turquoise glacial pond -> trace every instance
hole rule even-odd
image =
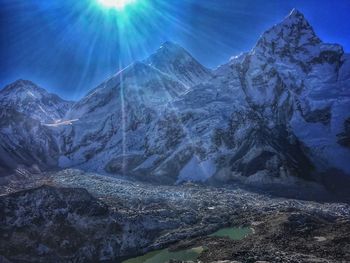
[[[195,248],[194,248],[183,250],[172,252],[171,252],[167,249],[159,250],[151,252],[148,253],[142,256],[123,261],[123,263],[165,263],[169,261],[170,259],[174,259],[188,261],[197,259],[198,256],[204,251],[204,247],[197,247]]]
[[[208,236],[227,237],[233,240],[240,240],[253,233],[253,229],[249,227],[238,228],[236,227],[228,227],[230,228],[225,228],[221,229],[210,235]]]
[[[136,257],[122,262],[124,263],[167,263],[171,259],[182,260],[187,261],[196,260],[199,256],[204,250],[204,247],[198,247],[189,249],[177,251],[169,251],[168,249],[164,249],[150,252],[142,256]],[[228,228],[224,228],[217,231],[208,236],[227,237],[233,240],[240,240],[244,238],[248,235],[253,233],[253,229],[248,227],[241,228],[233,227]]]

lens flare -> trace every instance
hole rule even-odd
[[[136,0],[98,0],[99,3],[104,6],[108,8],[113,8],[118,10],[122,10],[128,5],[132,4],[136,2]]]

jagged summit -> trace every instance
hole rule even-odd
[[[305,17],[303,13],[298,10],[294,8],[284,20],[280,23],[279,24],[280,28],[283,28],[281,27],[292,29],[297,31],[300,33],[303,29],[304,33],[306,31],[310,31],[310,33],[316,36],[316,35],[312,27],[308,21]]]
[[[27,116],[45,123],[49,122],[50,123],[58,119],[62,118],[65,113],[68,109],[72,103],[64,100],[57,95],[48,92],[31,81],[27,80],[20,79],[6,86],[4,89],[0,90],[0,104],[2,107],[13,108]]]
[[[61,98],[56,94],[48,92],[46,89],[41,87],[32,81],[30,80],[23,79],[19,79],[7,85],[2,89],[0,89],[0,93],[2,97],[10,98],[11,93],[12,94],[18,96],[19,94],[22,95],[22,99],[26,98],[27,95],[33,99],[41,99],[49,97],[56,100],[63,101],[70,103],[72,103],[72,101],[68,101]]]
[[[164,51],[162,50],[168,50],[170,52],[188,52],[185,49],[178,44],[174,42],[170,41],[166,41],[159,47],[158,51],[160,50]]]
[[[8,85],[24,85],[22,84],[35,85],[36,87],[35,83],[34,83],[30,80],[23,79],[19,79],[10,84]]]
[[[135,61],[102,83],[96,88],[89,92],[86,97],[96,93],[96,91],[103,89],[109,89],[118,86],[121,81],[125,85],[131,82],[140,84],[144,82],[145,80],[157,82],[162,81],[162,79],[166,79],[166,81],[179,82],[175,86],[183,86],[187,89],[200,83],[203,82],[211,77],[211,71],[203,66],[182,47],[178,44],[170,41],[166,41],[151,55],[146,59],[142,61]]]
[[[211,74],[210,70],[209,70],[202,65],[183,48],[179,45],[170,41],[165,41],[160,47],[157,51],[143,62],[161,71],[166,74],[170,75],[188,87],[192,87],[209,78]]]
[[[280,57],[288,56],[292,54],[303,53],[307,53],[309,49],[313,49],[314,47],[322,42],[316,34],[314,30],[305,17],[301,12],[294,8],[287,17],[279,23],[275,25],[271,28],[263,33],[253,51],[253,52],[262,53],[269,56],[274,54]]]
[[[21,90],[26,91],[24,90],[30,91],[28,90],[33,90],[37,91],[41,93],[48,93],[46,90],[40,87],[31,81],[29,80],[21,79],[19,79],[11,83],[6,86],[1,90],[0,91],[1,93],[5,93],[12,92],[16,90]]]
[[[294,17],[304,19],[304,14],[297,9],[295,8],[293,8],[287,17]]]
[[[160,66],[160,63],[173,63],[180,59],[184,59],[185,57],[188,61],[189,60],[193,59],[191,55],[182,47],[179,45],[175,43],[170,41],[165,41],[156,51],[156,52],[151,55],[144,61],[145,63],[155,67]]]

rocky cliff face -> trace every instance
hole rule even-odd
[[[300,12],[293,10],[283,21],[265,32],[251,51],[233,58],[226,64],[212,71],[205,68],[180,46],[167,42],[154,54],[142,62],[137,62],[108,79],[67,110],[63,120],[47,127],[48,136],[52,136],[57,149],[54,153],[44,153],[57,161],[60,167],[76,167],[88,170],[100,171],[171,183],[190,180],[210,182],[240,180],[250,183],[290,183],[301,179],[312,179],[312,173],[335,168],[344,173],[350,173],[350,168],[346,160],[350,160],[350,150],[348,146],[348,123],[350,104],[350,58],[339,45],[323,43]],[[9,124],[5,124],[2,132],[8,128]],[[61,116],[59,111],[53,115]],[[28,151],[28,147],[24,147],[23,151]]]
[[[0,101],[1,109],[6,109],[13,108],[19,112],[31,118],[47,124],[57,121],[63,118],[67,111],[72,106],[72,102],[66,101],[54,94],[48,93],[45,89],[41,88],[32,82],[27,80],[19,80],[9,85],[0,91]]]
[[[49,128],[38,121],[29,117],[23,113],[21,113],[12,108],[7,109],[2,109],[0,115],[0,176],[7,175],[10,171],[24,166],[40,172],[40,167],[43,168],[57,167],[57,160],[59,156],[59,150],[56,139]]]
[[[318,160],[314,163],[320,168],[321,163],[327,166],[334,166],[349,172],[349,167],[341,156],[349,158],[349,151],[336,142],[336,135],[343,130],[343,125],[349,111],[349,75],[350,71],[348,57],[344,53],[342,47],[336,44],[323,43],[315,34],[312,28],[300,12],[293,10],[289,16],[281,23],[264,33],[254,49],[246,58],[242,67],[246,82],[244,86],[251,99],[254,106],[263,106],[265,117],[275,119],[274,123],[287,123],[288,127],[310,150],[310,158]]]
[[[72,102],[66,101],[53,94],[51,94],[29,81],[23,80],[19,80],[11,84],[0,91],[0,176],[8,174],[10,171],[23,166],[32,168],[37,171],[41,168],[57,167],[59,154],[59,147],[54,133],[50,130],[49,126],[59,122],[66,113],[68,109],[72,106]]]
[[[0,254],[11,255],[11,260],[21,262],[29,260],[35,262],[68,262],[73,259],[77,262],[93,262],[107,260],[113,260],[120,248],[122,230],[116,220],[111,217],[107,205],[94,198],[84,189],[57,188],[46,186],[38,188],[19,192],[0,198],[1,224],[1,239],[7,242],[1,242],[0,249]]]

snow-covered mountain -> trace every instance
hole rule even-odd
[[[349,57],[340,45],[323,43],[316,35],[312,28],[300,12],[294,9],[285,20],[263,34],[256,46],[246,58],[242,66],[242,72],[247,80],[243,86],[255,107],[277,106],[274,115],[278,118],[277,123],[287,117],[288,128],[310,149],[311,156],[318,168],[330,166],[336,167],[350,173],[350,166],[346,163],[349,158],[349,148],[342,147],[338,142],[338,135],[344,131],[344,126],[350,112],[350,70]],[[287,110],[279,105],[284,105],[290,108],[292,114],[285,115]],[[270,118],[271,112],[264,111],[265,118]]]
[[[11,84],[0,91],[0,174],[6,174],[11,170],[15,169],[23,165],[27,167],[45,168],[57,166],[57,161],[59,154],[59,148],[57,144],[55,136],[47,125],[58,122],[63,118],[69,108],[71,107],[72,103],[64,100],[56,95],[49,93],[44,89],[27,80],[19,80]]]
[[[58,96],[54,94],[49,93],[44,89],[38,86],[32,82],[27,80],[18,80],[11,84],[7,85],[4,89],[0,90],[0,104],[1,108],[13,108],[29,117],[37,120],[43,123],[52,123],[59,120],[63,118],[67,111],[71,106],[73,102],[66,101],[62,99]]]
[[[195,59],[183,48],[177,44],[167,41],[153,54],[147,59],[144,62],[149,65],[158,69],[164,73],[169,75],[182,83],[187,87],[191,87],[203,82],[210,78],[211,74],[211,71],[203,66]]]
[[[212,71],[205,68],[180,46],[167,41],[153,55],[141,62],[136,62],[107,80],[70,107],[59,107],[65,110],[50,115],[52,121],[65,114],[61,120],[49,125],[37,124],[45,127],[45,135],[30,140],[47,145],[41,152],[55,160],[60,167],[77,167],[82,169],[126,175],[151,180],[166,182],[179,182],[187,180],[225,182],[239,180],[249,183],[288,183],[303,179],[311,179],[315,173],[326,173],[331,169],[340,173],[350,174],[350,167],[347,161],[350,157],[350,55],[345,53],[340,45],[323,43],[300,12],[293,10],[283,21],[265,32],[251,51],[232,58],[229,62]],[[12,119],[2,125],[1,135],[13,133],[17,137],[18,130],[5,130],[9,127],[17,127],[23,123]],[[24,99],[19,100],[11,99],[22,109],[28,109]],[[25,144],[20,150],[29,153],[34,151]],[[7,88],[0,92],[0,101],[4,100]],[[5,160],[5,154],[0,153],[1,161]],[[40,104],[47,113],[51,111]],[[58,149],[49,154],[48,149]],[[31,137],[22,135],[23,140]],[[0,111],[5,112],[3,104]],[[33,118],[38,120],[36,112]]]

